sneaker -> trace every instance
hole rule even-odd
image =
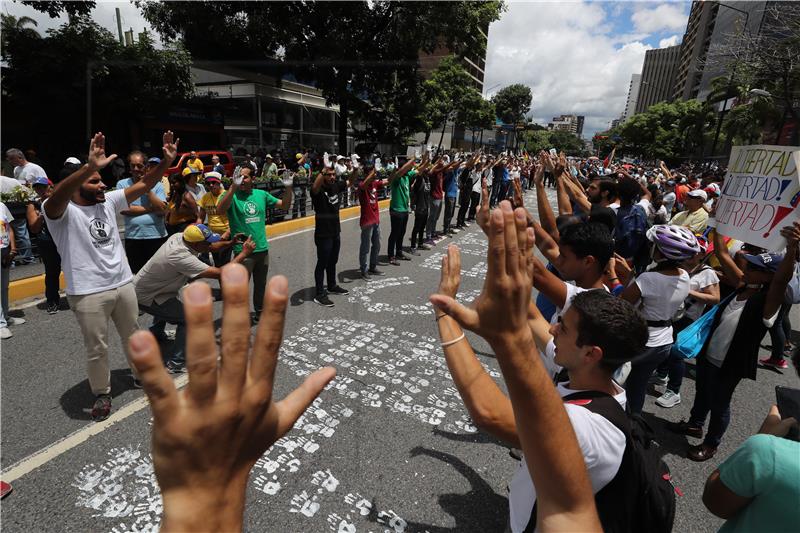
[[[464,228],[469,228],[471,225],[471,221],[466,221],[463,225]]]
[[[417,251],[416,247],[413,247],[409,249],[409,252],[411,255],[418,256],[421,254]]]
[[[59,305],[57,304],[48,304],[47,309],[47,313],[51,315],[55,314],[57,313],[59,309]]]
[[[680,394],[667,389],[662,396],[661,396],[654,402],[658,405],[665,408],[670,408],[675,406],[681,402]]]
[[[397,258],[404,261],[411,261],[411,257],[407,256],[409,255],[402,254],[400,255],[398,255]]]
[[[368,281],[372,278],[371,277],[367,271],[360,271],[360,275],[363,280]]]
[[[110,415],[111,409],[111,396],[108,394],[102,394],[97,396],[91,411],[91,416],[94,421],[101,421],[106,419]]]
[[[654,372],[648,380],[648,384],[660,386],[666,386],[668,383],[668,376],[660,376]]]
[[[451,228],[449,231],[450,234],[456,234],[460,233],[461,230],[457,228]]]
[[[343,288],[340,286],[336,285],[336,286],[328,288],[328,293],[333,294],[341,295],[345,295],[350,294],[348,290]]]
[[[436,245],[436,243],[433,238],[431,238],[424,241],[423,246],[427,246],[428,248],[426,249],[431,249],[432,247]]]
[[[381,276],[385,275],[383,271],[381,271],[376,268],[370,268],[368,271],[369,274],[377,276]]]
[[[187,372],[186,368],[184,363],[177,363],[171,360],[165,363],[165,367],[170,374],[183,374]]]
[[[10,330],[9,328],[5,327],[1,328],[0,329],[0,339],[7,339],[13,336],[13,334]]]
[[[9,317],[7,320],[8,325],[15,326],[21,325],[26,323],[26,319],[22,318],[14,317]]]
[[[314,302],[322,306],[329,307],[333,307],[335,304],[328,298],[327,294],[321,294],[323,295],[318,295],[314,298]]]
[[[422,243],[419,248],[422,250],[430,250],[432,249],[431,245],[430,245],[426,243]]]
[[[682,420],[676,423],[672,422],[667,424],[667,428],[672,432],[689,436],[696,438],[702,438],[703,434],[703,428],[691,425],[686,421]]]
[[[399,266],[400,264],[398,260],[394,257],[389,257],[388,262],[392,265]]]
[[[788,369],[788,362],[784,359],[775,359],[770,357],[765,359],[760,360],[759,362],[762,366],[769,367],[777,369]]]

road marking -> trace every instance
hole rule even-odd
[[[0,474],[3,480],[11,483],[86,441],[93,436],[100,433],[141,410],[149,404],[145,395],[125,405],[114,413],[107,419],[101,422],[97,422],[80,429],[23,459],[15,463]],[[269,242],[314,230],[314,227],[270,238]],[[174,380],[176,387],[181,388],[188,383],[188,375],[182,375]],[[341,220],[343,222],[360,219],[360,215]],[[388,209],[382,209],[382,213]]]
[[[12,482],[18,479],[88,440],[89,438],[102,432],[146,407],[149,403],[147,397],[143,396],[123,406],[104,421],[93,423],[80,429],[52,444],[15,463],[0,474],[4,482]],[[180,389],[188,383],[188,375],[181,375],[174,380],[175,386]]]

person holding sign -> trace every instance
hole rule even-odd
[[[701,445],[689,447],[688,459],[700,462],[710,459],[714,456],[730,421],[730,406],[733,394],[742,378],[756,379],[760,341],[777,320],[787,286],[794,272],[800,238],[800,221],[780,230],[780,235],[787,240],[786,254],[764,253],[758,255],[744,254],[745,263],[744,270],[740,269],[728,252],[721,233],[714,231],[714,253],[727,279],[733,280],[737,288],[735,297],[721,305],[704,346],[697,358],[696,396],[689,420],[669,425],[675,432],[698,438],[702,438],[705,421],[710,411],[709,429]],[[710,225],[717,226],[714,220]]]

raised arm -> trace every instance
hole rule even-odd
[[[536,355],[536,345],[527,319],[533,278],[533,231],[526,228],[524,209],[512,210],[509,202],[504,201],[490,215],[488,269],[483,290],[471,309],[464,307],[449,296],[437,294],[430,298],[436,308],[451,316],[463,327],[484,337],[495,352],[508,388],[520,440],[530,475],[537,492],[537,528],[541,531],[601,531],[585,463],[561,398],[556,391],[542,362]]]
[[[317,175],[312,184],[311,191],[312,194],[317,194],[321,189],[324,182],[325,176],[321,170]]]
[[[49,219],[57,219],[62,216],[75,192],[79,190],[82,184],[90,177],[116,159],[116,153],[106,157],[105,150],[105,137],[100,131],[91,139],[87,163],[56,185],[54,190],[44,205],[44,211]]]
[[[730,255],[722,234],[715,228],[713,231],[714,254],[720,264],[723,273],[726,279],[734,283],[734,288],[737,288],[744,283],[744,272],[738,267],[733,259]]]
[[[407,174],[412,168],[414,164],[414,159],[410,157],[403,166],[396,170],[389,176],[388,181],[389,186],[398,178]]]
[[[774,316],[784,302],[786,288],[794,273],[798,252],[798,242],[800,239],[800,222],[795,221],[792,226],[787,226],[782,229],[781,234],[787,241],[786,252],[783,260],[779,266],[769,287],[766,300],[763,311],[763,319],[770,319]]]
[[[151,190],[161,179],[176,156],[179,139],[174,140],[174,135],[172,131],[167,131],[162,135],[163,144],[162,148],[163,156],[159,165],[145,173],[141,179],[129,187],[125,189],[126,201],[130,204],[144,194]]]
[[[474,423],[483,430],[515,447],[520,447],[511,402],[484,368],[467,340],[452,343],[463,336],[464,332],[457,322],[446,314],[436,309],[436,319],[446,361],[457,389]],[[460,284],[460,255],[457,245],[450,244],[442,260],[441,279],[439,286],[439,293],[455,298]]]

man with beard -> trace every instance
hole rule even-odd
[[[619,206],[616,202],[617,197],[616,184],[613,180],[597,176],[591,180],[586,193],[589,201],[592,205],[593,209],[599,207],[608,207],[612,209],[616,212]]]
[[[127,340],[137,328],[138,307],[131,269],[125,256],[117,225],[117,216],[158,183],[177,153],[177,141],[173,144],[173,133],[169,130],[163,134],[163,157],[161,163],[128,188],[106,192],[107,186],[102,182],[99,171],[117,158],[116,154],[107,156],[105,152],[105,136],[98,132],[91,141],[87,163],[58,184],[43,206],[47,226],[62,258],[62,264],[67,284],[67,298],[81,328],[87,353],[87,368],[90,387],[96,397],[91,412],[93,419],[102,420],[109,416],[111,409],[111,390],[107,338],[109,317],[113,320],[123,345],[123,349],[130,362]],[[134,385],[138,387],[138,377],[134,370]]]

